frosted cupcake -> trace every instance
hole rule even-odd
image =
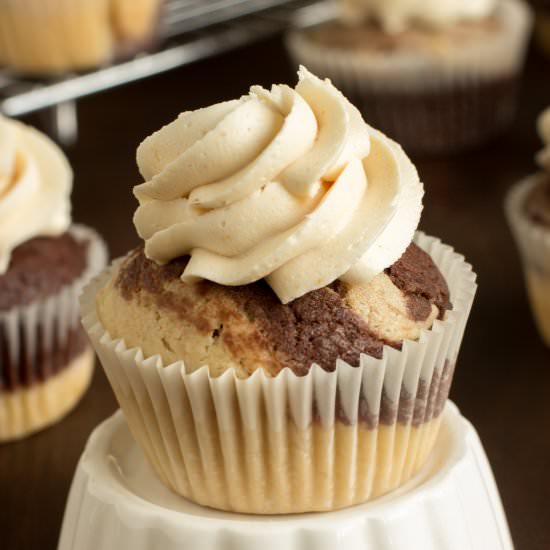
[[[319,74],[330,77],[356,104],[371,123],[397,141],[407,150],[423,153],[445,153],[475,146],[496,135],[510,123],[515,113],[518,81],[522,69],[531,28],[532,15],[527,3],[523,0],[342,0],[338,19],[312,27],[296,21],[298,28],[289,34],[287,44],[295,60],[310,67]]]
[[[399,146],[366,124],[359,113],[333,85],[301,69],[296,89],[279,84],[269,91],[256,86],[243,98],[185,114],[144,141],[138,150],[138,165],[146,182],[134,188],[140,204],[135,216],[136,229],[146,243],[112,265],[83,293],[82,308],[85,325],[132,431],[161,480],[179,494],[202,505],[244,513],[275,514],[331,510],[367,501],[402,485],[421,468],[434,445],[475,288],[471,267],[447,245],[415,232],[421,212],[423,188],[415,168]]]
[[[546,344],[550,346],[550,109],[547,109],[540,117],[538,125],[541,137],[545,143],[545,147],[537,156],[537,161],[540,167],[541,171],[525,179],[513,187],[508,194],[506,201],[507,214],[523,260],[524,271],[532,307],[540,332]]]
[[[162,0],[55,0],[51,1],[35,0],[0,0],[0,63],[23,73],[40,75],[57,74],[73,70],[90,69],[109,62],[118,57],[135,53],[151,42],[158,19]]]
[[[68,163],[56,145],[36,130],[0,116],[0,441],[20,438],[56,422],[76,404],[89,384],[94,358],[86,337],[78,322],[78,295],[85,283],[105,266],[105,250],[97,234],[86,227],[71,225],[69,200],[72,176]]]

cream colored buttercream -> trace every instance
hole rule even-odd
[[[7,270],[12,250],[25,241],[36,236],[56,236],[66,231],[71,223],[70,210],[70,195],[72,184],[72,171],[63,153],[51,140],[41,133],[16,121],[7,119],[0,115],[0,275]]]
[[[342,16],[351,23],[360,21],[367,17],[371,17],[377,20],[387,32],[394,33],[400,32],[407,28],[411,23],[416,22],[438,27],[449,25],[462,20],[480,19],[490,16],[494,11],[497,5],[497,0],[340,0]]]
[[[366,283],[398,259],[412,240],[421,213],[423,189],[415,169],[399,146],[366,124],[359,113],[329,81],[322,81],[302,67],[295,90],[283,85],[273,86],[270,92],[255,85],[244,98],[181,114],[178,119],[145,140],[138,149],[137,161],[145,182],[134,189],[140,205],[135,215],[136,228],[146,243],[146,256],[162,264],[188,253],[191,258],[182,276],[183,280],[207,279],[225,285],[241,285],[265,278],[284,303],[340,278],[355,284]]]

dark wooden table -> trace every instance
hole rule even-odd
[[[533,123],[538,112],[550,102],[550,64],[533,51],[529,59],[518,120],[507,135],[478,151],[444,160],[415,160],[427,191],[421,228],[455,246],[473,264],[479,276],[480,287],[462,349],[451,397],[476,427],[485,446],[499,486],[517,550],[548,550],[550,546],[550,421],[550,352],[538,339],[528,306],[518,256],[502,212],[503,196],[511,184],[534,170],[533,154],[540,146]],[[250,84],[295,83],[295,73],[279,41],[273,40],[171,73],[81,101],[81,138],[77,146],[68,152],[75,171],[74,219],[98,228],[107,241],[114,257],[139,243],[131,222],[135,204],[130,187],[141,181],[135,165],[135,150],[142,138],[174,118],[177,113],[245,94]],[[102,371],[97,368],[92,387],[76,410],[57,426],[21,442],[0,446],[0,550],[55,550],[66,498],[78,458],[92,429],[116,409],[115,401]]]

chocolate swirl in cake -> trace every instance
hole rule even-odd
[[[150,301],[158,311],[171,311],[181,321],[194,326],[197,331],[221,342],[230,355],[241,360],[253,356],[255,351],[261,351],[265,362],[261,365],[274,375],[287,366],[299,375],[306,375],[313,362],[328,371],[334,370],[337,358],[341,358],[353,366],[358,366],[360,355],[364,353],[381,358],[384,344],[400,349],[403,340],[384,338],[379,326],[372,326],[352,304],[357,302],[357,297],[352,299],[355,288],[338,281],[326,287],[310,292],[286,305],[280,303],[276,295],[264,281],[238,287],[225,287],[206,281],[199,282],[194,285],[182,285],[179,279],[188,258],[179,258],[162,267],[146,258],[141,248],[134,251],[117,274],[116,287],[126,302],[136,301],[142,305]],[[425,322],[432,314],[432,306],[436,307],[436,317],[442,318],[450,304],[447,284],[429,256],[413,243],[401,258],[384,273],[405,298],[409,320],[413,322]],[[169,285],[177,281],[180,294]],[[198,303],[209,305],[206,309],[197,306]]]

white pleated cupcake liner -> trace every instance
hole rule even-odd
[[[162,0],[56,0],[52,1],[36,0],[2,0],[0,4],[0,63],[26,74],[59,74],[67,71],[88,69],[106,64],[118,57],[128,55],[151,40],[158,17]],[[150,8],[154,2],[156,9]]]
[[[531,191],[540,181],[542,175],[538,174],[526,178],[512,187],[506,196],[505,207],[507,217],[522,259],[523,268],[532,308],[540,331],[546,343],[550,346],[550,230],[530,220],[525,211],[526,200]]]
[[[47,385],[48,379],[59,374],[51,370],[51,353],[63,354],[74,344],[80,330],[79,321],[79,295],[86,284],[105,267],[107,260],[107,253],[104,243],[95,231],[80,225],[74,225],[68,230],[77,241],[88,241],[87,258],[87,266],[82,274],[70,284],[46,299],[23,306],[0,312],[0,357],[5,365],[0,365],[0,434],[0,440],[21,436],[31,431],[37,422],[47,422],[46,418],[34,420],[24,412],[30,410],[39,410],[47,417],[51,408],[52,414],[60,409],[58,384],[52,384],[49,392]],[[36,392],[22,391],[35,385],[42,385],[40,403],[34,404],[32,397]],[[15,399],[18,394],[25,396],[25,402]]]
[[[134,436],[162,481],[176,492],[200,504],[216,508],[247,513],[277,514],[336,509],[369,500],[404,483],[421,467],[434,443],[458,352],[476,289],[475,274],[462,257],[436,239],[418,233],[416,242],[430,254],[448,282],[454,307],[443,320],[436,320],[431,330],[423,332],[418,341],[405,341],[401,351],[385,346],[382,360],[363,355],[357,369],[338,359],[334,372],[327,372],[314,364],[306,376],[299,377],[286,368],[277,377],[268,377],[261,368],[247,379],[238,379],[231,368],[217,378],[211,377],[207,366],[188,374],[182,361],[165,366],[159,356],[145,357],[140,348],[128,349],[123,339],[113,339],[97,317],[95,296],[117,268],[117,261],[86,288],[81,299],[83,323],[96,350]]]
[[[447,152],[473,146],[494,136],[511,122],[515,113],[517,96],[517,81],[522,70],[533,21],[532,13],[524,0],[503,0],[497,14],[505,29],[482,44],[478,41],[471,45],[464,44],[450,52],[435,52],[429,55],[420,51],[367,53],[358,46],[356,50],[336,48],[320,44],[308,37],[300,22],[296,22],[297,29],[288,33],[286,43],[292,57],[297,64],[303,64],[320,77],[328,77],[362,110],[367,120],[405,147],[420,152]]]

